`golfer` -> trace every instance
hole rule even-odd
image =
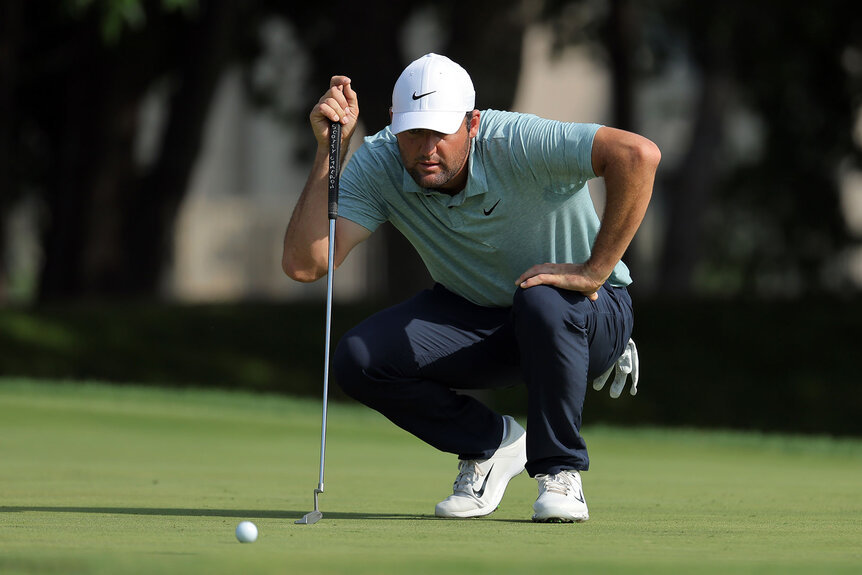
[[[389,420],[437,449],[458,455],[459,469],[452,494],[436,505],[436,516],[458,518],[485,516],[497,509],[509,480],[525,470],[539,482],[532,518],[540,522],[575,522],[589,519],[580,472],[589,469],[588,451],[580,432],[587,382],[604,379],[623,355],[631,362],[632,304],[626,287],[633,280],[621,259],[642,220],[650,200],[660,152],[652,142],[636,134],[594,124],[563,123],[521,113],[475,109],[475,91],[469,73],[447,57],[431,53],[413,61],[394,84],[390,125],[365,140],[342,171],[334,266],[387,220],[414,245],[436,285],[397,305],[373,315],[345,334],[333,354],[333,373],[345,393],[386,416]],[[330,121],[342,123],[342,151],[346,151],[359,119],[358,97],[347,76],[335,76],[309,116],[318,147],[311,173],[292,215],[284,238],[283,269],[293,279],[309,283],[326,275],[328,252],[327,185]],[[462,390],[501,388],[520,380],[528,390],[526,431],[511,416],[502,416]],[[607,204],[600,219],[588,193],[587,180],[604,177]]]

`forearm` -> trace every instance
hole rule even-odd
[[[615,266],[622,258],[629,246],[645,215],[652,194],[652,183],[624,181],[616,181],[626,179],[615,175],[610,178],[605,177],[606,191],[606,203],[601,225],[593,245],[590,258],[585,264],[588,271],[603,283],[611,274]]]
[[[618,145],[612,157],[598,166],[605,180],[606,200],[602,223],[592,248],[591,256],[585,264],[588,273],[601,283],[607,279],[628,248],[645,215],[651,196],[660,155],[657,147],[650,141],[633,134],[617,139]]]
[[[282,266],[285,273],[294,280],[305,282],[315,281],[327,273],[328,244],[328,150],[319,148],[310,173],[302,193],[293,211],[284,239]]]

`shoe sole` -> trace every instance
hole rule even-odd
[[[575,519],[555,517],[542,518],[538,518],[534,516],[532,519],[533,522],[538,523],[553,523],[557,524],[570,523],[582,523],[588,520],[588,517],[584,518]]]
[[[556,509],[546,509],[540,512],[534,508],[534,513],[532,516],[532,521],[542,523],[571,523],[576,522],[578,523],[587,521],[590,518],[588,512],[581,515],[577,515],[568,511]]]
[[[486,514],[482,508],[483,513],[479,514],[474,513],[470,514],[459,514],[455,513],[448,515],[437,515],[435,512],[435,517],[443,519],[471,519],[476,518],[476,519],[488,516],[492,514],[500,508],[498,506],[488,512]]]

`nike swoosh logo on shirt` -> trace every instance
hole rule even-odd
[[[497,206],[500,203],[501,199],[499,199],[488,209],[484,209],[483,212],[485,216],[489,216],[494,210]]]

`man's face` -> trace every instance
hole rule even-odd
[[[396,135],[403,165],[417,184],[424,188],[441,190],[445,192],[458,192],[466,185],[467,167],[471,137],[476,134],[471,129],[471,123],[466,120],[455,134],[447,134],[425,129],[407,130]]]

